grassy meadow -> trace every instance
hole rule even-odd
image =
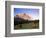
[[[28,23],[28,21],[25,23],[20,24],[16,25],[14,25],[14,29],[16,30],[17,29],[38,29],[39,27],[39,20],[34,20],[36,21],[29,21]]]

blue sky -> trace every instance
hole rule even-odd
[[[35,9],[31,8],[32,9],[24,8],[14,8],[14,17],[17,13],[18,14],[24,13],[32,15],[34,18],[39,18],[39,9]]]

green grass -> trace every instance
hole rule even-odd
[[[19,25],[14,26],[14,29],[35,29],[39,28],[39,21],[35,21],[33,22],[21,24],[17,24]]]

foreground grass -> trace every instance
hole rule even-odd
[[[17,26],[14,25],[14,29],[35,29],[39,28],[39,21],[35,21],[31,22],[22,24],[15,25]]]

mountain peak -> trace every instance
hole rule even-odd
[[[18,17],[24,19],[24,20],[28,20],[32,19],[32,16],[28,14],[24,13],[22,14],[18,14],[14,17]]]

